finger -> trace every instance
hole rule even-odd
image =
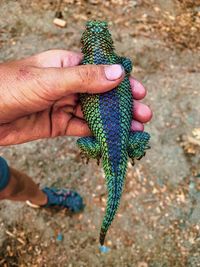
[[[132,77],[129,78],[132,90],[132,92],[134,99],[139,100],[143,99],[144,98],[146,94],[146,90],[142,84],[138,81]]]
[[[11,123],[7,123],[0,125],[0,145],[2,146],[18,144],[27,142],[39,139],[60,136],[68,135],[75,136],[83,136],[92,135],[85,121],[81,119],[75,118],[71,115],[62,111],[61,109],[54,112],[50,112],[50,109],[42,112],[39,112],[16,120]]]
[[[78,102],[78,95],[76,94],[71,94],[67,96],[65,96],[56,101],[53,106],[54,106],[54,110],[61,108],[65,108],[67,106],[71,106],[76,107]]]
[[[62,106],[61,109],[63,112],[68,113],[69,113],[74,116],[81,119],[84,119],[82,111],[80,105],[76,106],[72,105],[68,105],[66,106]]]
[[[116,65],[85,65],[73,67],[59,69],[53,68],[46,68],[42,73],[40,79],[41,79],[41,83],[45,84],[45,94],[54,95],[57,97],[67,95],[73,93],[101,93],[112,89],[118,85],[122,81],[124,76],[124,72],[120,65],[114,64]]]
[[[79,118],[82,118],[83,120],[83,114],[80,104],[78,104],[74,113],[75,116]]]
[[[46,110],[46,111],[33,114],[29,116],[23,117],[16,120],[11,123],[7,123],[0,125],[0,145],[4,146],[9,145],[19,144],[39,139],[47,137],[50,137],[50,129],[49,110]]]
[[[37,67],[47,68],[52,67],[58,67],[56,68],[65,67],[70,67],[75,66],[79,64],[83,58],[83,57],[82,53],[64,50],[49,50],[35,55],[26,59],[25,60],[27,64]]]
[[[68,126],[66,130],[66,133],[64,133],[68,136],[90,136],[91,134],[91,132],[85,120],[80,119],[73,117],[69,122]]]
[[[131,130],[134,131],[144,131],[144,125],[142,123],[135,120],[133,120],[131,124]]]
[[[134,105],[133,114],[134,119],[140,122],[145,123],[151,120],[152,116],[152,112],[150,108],[146,105],[142,103],[141,103],[138,101],[134,101]]]

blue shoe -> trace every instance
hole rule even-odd
[[[83,211],[84,206],[82,197],[75,191],[68,189],[58,189],[45,187],[45,188],[41,190],[47,195],[48,201],[46,205],[42,207],[51,207],[55,206],[68,209],[69,210],[76,213],[81,211],[82,209]]]
[[[54,207],[65,208],[70,211],[74,213],[77,213],[83,210],[85,205],[84,205],[82,197],[75,191],[68,189],[62,189],[50,188],[46,187],[43,189],[42,190],[47,196],[48,201],[46,205],[40,206],[33,204],[29,201],[26,201],[26,202],[30,207],[35,208],[49,208]]]

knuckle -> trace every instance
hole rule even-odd
[[[98,79],[100,75],[99,68],[96,66],[82,66],[79,68],[77,68],[79,77],[83,85],[88,84],[86,85],[90,84],[93,84],[95,80],[97,80]]]
[[[35,85],[33,89],[33,93],[34,91],[36,95],[37,93],[38,92],[41,97],[45,95],[49,95],[49,92],[53,92],[58,86],[59,82],[55,75],[54,71],[50,69],[42,69],[44,70],[39,69],[35,69],[34,72],[33,84]],[[56,82],[57,79],[57,84]]]
[[[79,54],[75,52],[67,51],[63,51],[63,59],[62,64],[63,62],[63,67],[67,67],[79,65],[81,61],[82,57],[81,54]]]
[[[32,79],[34,75],[34,71],[32,67],[30,66],[22,66],[18,69],[17,78],[19,80],[27,80]]]
[[[90,68],[83,66],[85,67],[81,67],[77,69],[78,71],[78,75],[80,79],[81,83],[86,84],[84,83],[88,83],[91,79],[91,75],[90,77],[91,73]]]

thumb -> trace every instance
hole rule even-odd
[[[112,89],[118,85],[122,81],[124,77],[124,71],[121,65],[116,64],[112,65],[84,65],[72,67],[62,68],[47,68],[44,75],[47,75],[46,78],[53,86],[54,90],[54,93],[60,96],[63,96],[69,93],[101,93],[108,90]]]

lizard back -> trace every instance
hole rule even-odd
[[[125,73],[124,80],[115,88],[108,92],[100,94],[80,94],[81,105],[84,116],[94,136],[83,137],[78,139],[77,143],[83,155],[88,158],[94,158],[98,160],[102,158],[103,167],[107,184],[108,195],[105,215],[101,226],[100,237],[100,244],[103,245],[107,231],[113,220],[119,205],[126,173],[128,157],[132,159],[132,163],[136,159],[140,159],[146,154],[146,149],[150,148],[149,143],[150,135],[146,132],[131,132],[131,125],[133,106],[133,101],[129,77],[132,67],[130,59],[118,56],[115,52],[112,39],[107,26],[107,22],[95,21],[90,21],[86,23],[86,29],[83,34],[81,39],[82,43],[82,50],[84,57],[82,64],[120,64],[124,67]]]
[[[103,245],[106,233],[113,219],[119,204],[122,192],[126,172],[128,156],[127,149],[132,116],[132,95],[128,77],[130,73],[127,73],[124,79],[118,87],[108,92],[100,94],[81,94],[80,98],[83,114],[90,128],[100,147],[102,160],[107,183],[108,195],[106,213],[102,224],[100,236],[100,243]],[[87,23],[86,30],[83,34],[81,39],[83,45],[82,50],[84,57],[82,64],[121,64],[121,58],[115,54],[112,39],[105,22],[92,21],[92,22]]]

